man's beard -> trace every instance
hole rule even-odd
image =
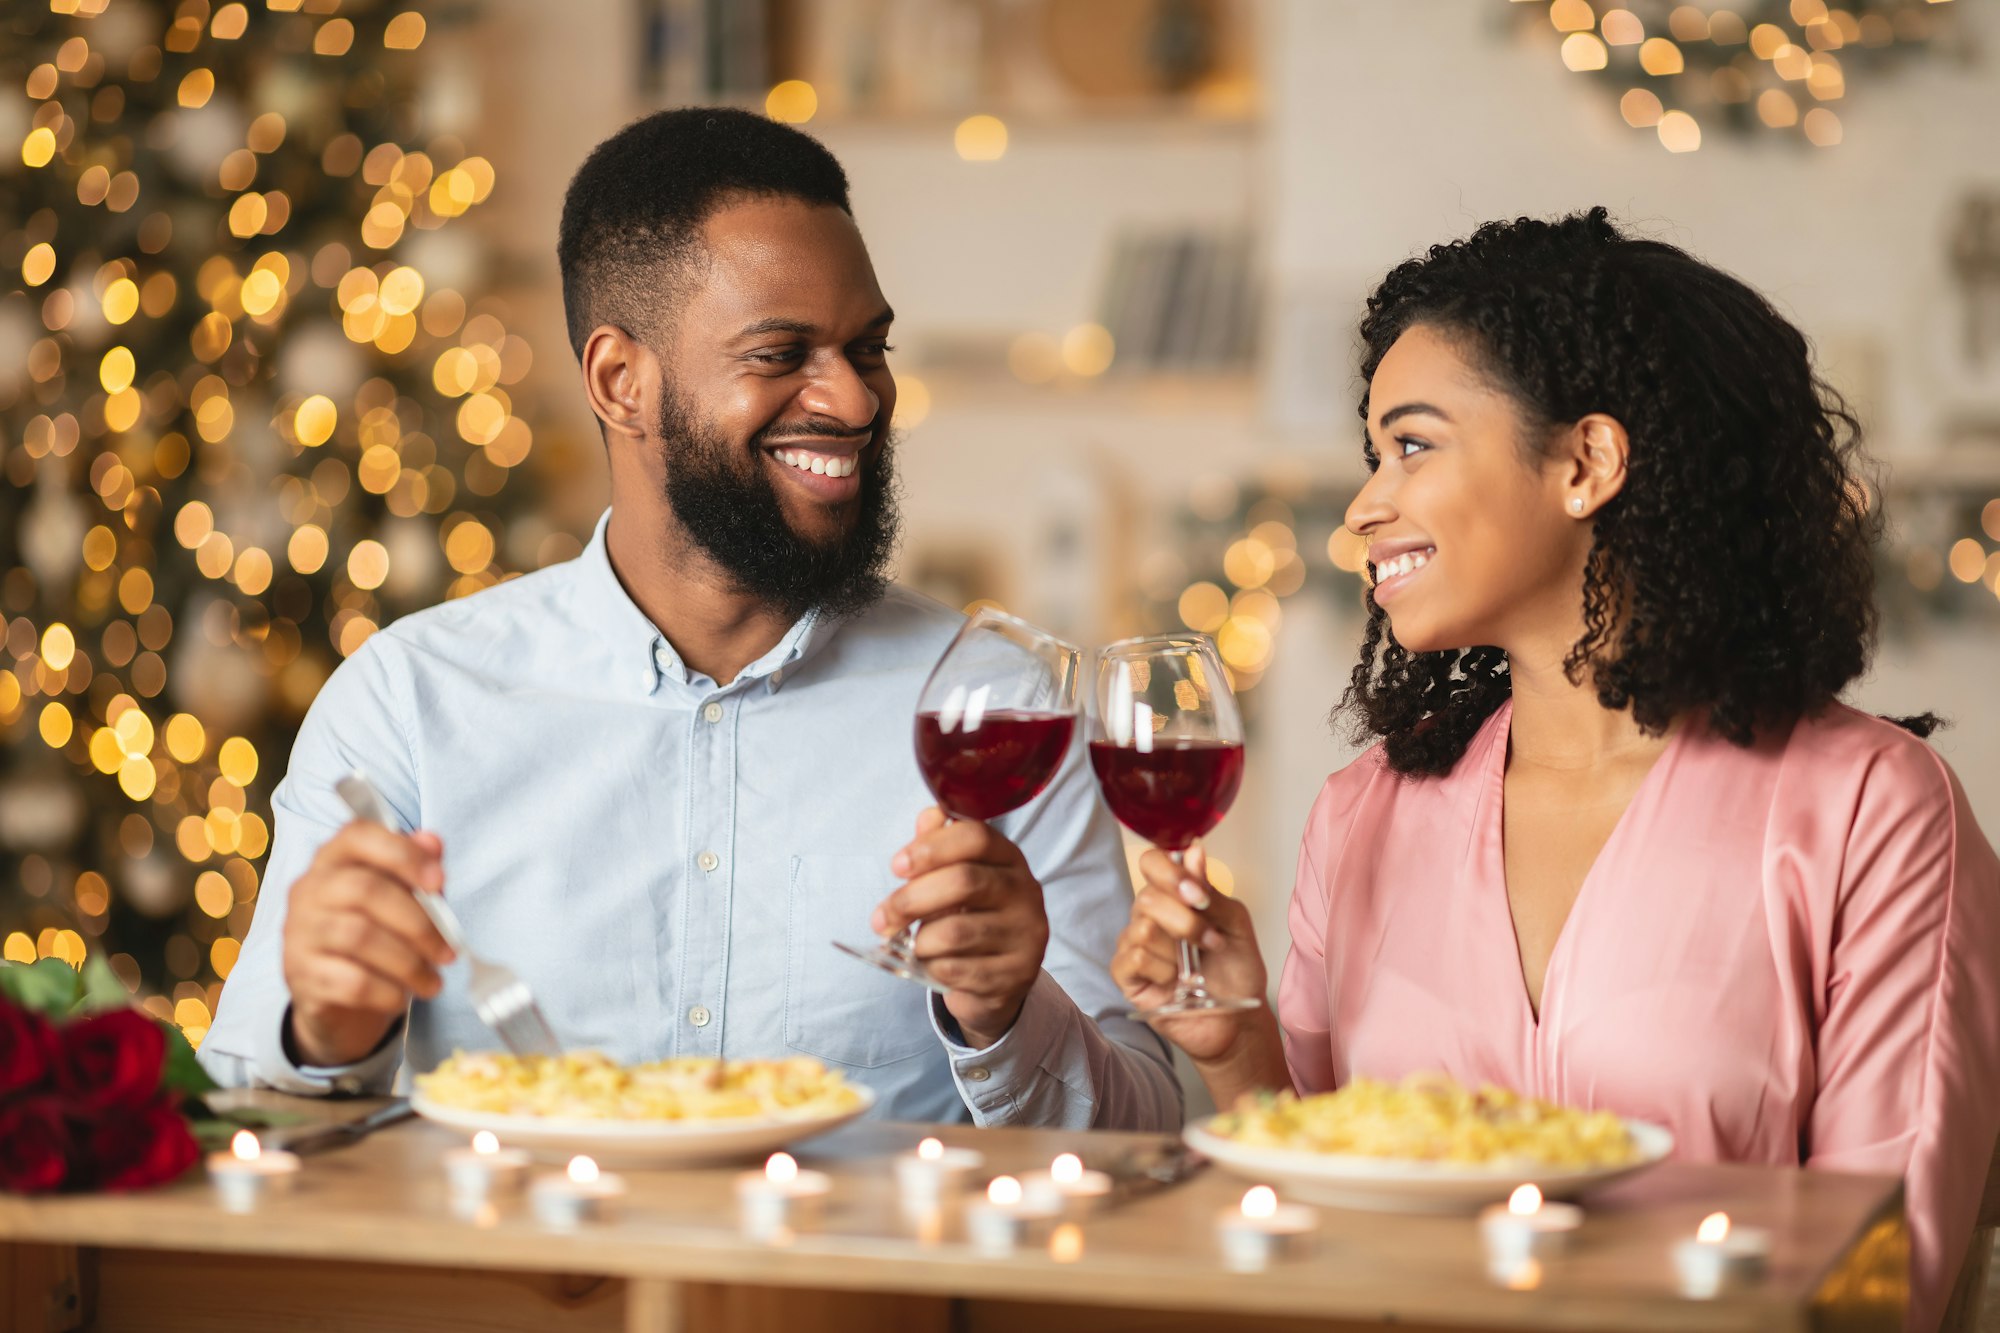
[[[813,609],[829,615],[845,615],[874,603],[889,586],[885,570],[895,551],[900,526],[890,444],[886,439],[859,473],[860,486],[853,523],[846,533],[822,545],[798,533],[789,525],[773,481],[759,465],[746,476],[739,472],[740,447],[697,425],[693,414],[671,389],[663,397],[659,434],[667,450],[665,495],[674,514],[696,545],[721,567],[741,591],[794,619]],[[792,427],[783,432],[787,441],[814,434],[812,427]],[[766,433],[760,433],[749,448],[762,457]]]

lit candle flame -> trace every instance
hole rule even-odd
[[[472,1141],[472,1148],[475,1153],[484,1156],[489,1156],[497,1153],[500,1145],[496,1135],[490,1131],[482,1130],[476,1133]]]
[[[255,1134],[245,1128],[237,1132],[232,1138],[231,1149],[233,1156],[240,1161],[255,1161],[261,1155],[261,1145]]]
[[[944,1149],[941,1141],[933,1137],[927,1137],[920,1142],[917,1149],[917,1156],[923,1161],[936,1161],[941,1159]]]
[[[780,1152],[773,1154],[767,1161],[765,1172],[768,1181],[773,1184],[789,1184],[797,1178],[799,1170],[796,1160],[788,1154]]]
[[[598,1166],[592,1158],[580,1155],[573,1158],[568,1165],[567,1172],[569,1179],[575,1184],[588,1184],[597,1182],[600,1174]]]
[[[1523,1261],[1511,1270],[1506,1279],[1506,1285],[1509,1289],[1517,1291],[1532,1291],[1539,1287],[1542,1281],[1543,1271],[1539,1261],[1531,1257]]]
[[[1252,1188],[1244,1195],[1241,1205],[1241,1210],[1244,1217],[1254,1219],[1265,1219],[1273,1217],[1277,1209],[1277,1197],[1272,1187],[1260,1185]]]
[[[999,1206],[1014,1206],[1020,1203],[1022,1196],[1022,1188],[1018,1179],[1005,1175],[994,1178],[990,1183],[987,1191],[989,1203]]]
[[[1058,1184],[1073,1185],[1081,1181],[1084,1169],[1080,1157],[1072,1153],[1062,1153],[1053,1160],[1050,1170],[1051,1177]]]
[[[1697,1231],[1697,1241],[1709,1244],[1719,1244],[1728,1237],[1730,1229],[1730,1219],[1726,1213],[1716,1212],[1705,1218],[1700,1224]]]
[[[1081,1228],[1073,1224],[1066,1223],[1057,1227],[1050,1236],[1049,1253],[1052,1260],[1057,1263],[1075,1263],[1083,1256],[1084,1238]]]
[[[1511,1214],[1524,1217],[1533,1215],[1540,1210],[1543,1202],[1543,1194],[1534,1184],[1524,1184],[1516,1189],[1510,1196],[1508,1207]]]

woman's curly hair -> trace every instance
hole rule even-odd
[[[1876,628],[1870,548],[1881,530],[1858,459],[1859,425],[1837,394],[1815,375],[1806,338],[1753,289],[1671,245],[1621,234],[1602,207],[1554,220],[1495,222],[1394,268],[1369,298],[1360,329],[1366,382],[1403,332],[1419,324],[1449,335],[1515,402],[1524,423],[1522,447],[1531,465],[1556,429],[1597,411],[1619,420],[1631,442],[1625,487],[1597,513],[1582,589],[1584,632],[1564,661],[1573,682],[1589,677],[1606,709],[1629,709],[1642,729],[1658,735],[1680,714],[1706,709],[1709,727],[1739,745],[1822,708],[1865,669]],[[1511,688],[1506,653],[1490,645],[1414,654],[1397,644],[1371,592],[1361,658],[1341,705],[1358,739],[1382,738],[1392,768],[1410,775],[1447,773]],[[1903,723],[1923,735],[1936,721],[1927,715]]]

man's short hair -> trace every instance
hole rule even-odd
[[[580,361],[587,336],[598,327],[612,324],[643,340],[655,335],[682,289],[682,271],[700,254],[701,227],[716,211],[742,198],[787,198],[837,207],[851,214],[847,179],[838,161],[814,138],[796,129],[739,109],[698,107],[656,112],[629,125],[596,147],[576,173],[567,189],[559,230],[558,254],[569,340]]]

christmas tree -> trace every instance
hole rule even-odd
[[[526,486],[508,481],[530,453],[531,436],[508,394],[528,370],[529,349],[475,293],[479,245],[460,219],[489,196],[494,171],[452,133],[467,117],[465,99],[426,70],[426,17],[411,6],[292,0],[213,4],[206,0],[13,0],[0,44],[0,227],[0,634],[0,943],[7,958],[104,956],[149,1007],[201,1038],[250,918],[270,837],[268,800],[303,712],[335,665],[396,614],[493,584],[514,568],[573,553],[574,539],[517,518]]]

